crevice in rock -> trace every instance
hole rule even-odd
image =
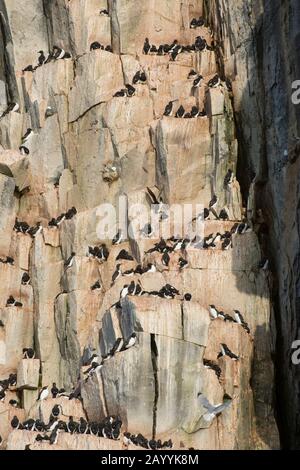
[[[159,395],[158,371],[157,361],[158,355],[158,351],[156,342],[155,338],[155,334],[151,334],[150,336],[151,342],[151,357],[153,370],[154,380],[154,386],[155,390],[153,408],[153,419],[152,436],[154,440],[156,436],[157,420],[157,407]]]

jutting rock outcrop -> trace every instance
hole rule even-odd
[[[258,226],[249,221],[237,178],[238,146],[233,103],[235,84],[220,68],[220,54],[210,13],[201,0],[109,1],[60,0],[54,3],[31,0],[24,7],[15,1],[1,1],[1,29],[0,94],[1,98],[0,141],[0,384],[4,396],[0,404],[0,433],[5,449],[127,449],[145,447],[144,437],[149,446],[204,449],[267,449],[280,447],[274,415],[274,369],[272,358],[275,340],[269,288],[271,280],[257,237]],[[168,205],[202,205],[206,209],[203,224],[203,239],[185,233],[166,236],[159,232],[135,239],[124,234],[118,242],[99,237],[99,207],[107,203],[119,209],[120,198],[124,201],[129,222],[135,220],[130,208],[135,204],[145,204],[149,215],[151,197]],[[176,225],[176,220],[160,211],[159,230]],[[114,236],[123,215],[119,210],[113,228]],[[199,18],[199,26],[191,28],[192,18]],[[125,259],[119,254],[124,249],[130,255]]]

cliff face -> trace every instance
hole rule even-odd
[[[268,28],[261,19],[264,9],[247,2],[184,0],[179,1],[71,0],[46,1],[30,0],[23,6],[17,1],[1,2],[0,112],[5,114],[0,121],[0,259],[0,381],[17,372],[17,383],[10,386],[0,406],[0,433],[8,449],[45,448],[50,445],[36,442],[36,432],[10,429],[11,417],[42,419],[47,423],[54,403],[60,403],[65,417],[101,422],[106,416],[119,415],[123,423],[122,430],[162,440],[171,437],[176,448],[219,449],[279,448],[279,439],[274,417],[274,379],[275,327],[269,289],[278,281],[278,317],[280,360],[288,360],[288,339],[295,339],[290,327],[292,308],[287,319],[281,310],[291,305],[291,266],[284,237],[270,228],[280,219],[280,211],[296,204],[296,173],[291,163],[270,177],[273,148],[279,149],[277,138],[267,135],[277,129],[267,121],[268,114],[277,121],[278,137],[282,136],[273,108],[266,112],[264,105],[275,106],[275,95],[268,102],[263,93],[274,93],[275,86],[268,81],[268,67],[276,67],[277,59],[263,58],[262,35],[269,41]],[[99,206],[109,203],[117,208],[120,196],[125,197],[130,222],[130,208],[137,203],[149,206],[147,187],[169,204],[209,204],[214,194],[218,194],[217,214],[225,207],[230,220],[216,220],[212,212],[204,224],[204,236],[228,232],[247,215],[251,231],[232,235],[232,247],[225,251],[219,242],[214,249],[189,248],[171,253],[169,266],[163,265],[161,252],[147,253],[160,239],[124,240],[118,246],[98,237]],[[53,449],[120,449],[126,445],[120,440],[61,432]],[[175,38],[182,45],[192,45],[200,34],[213,47],[212,31],[217,46],[204,51],[184,51],[171,61],[170,54],[143,54],[145,37],[154,45],[172,44]],[[88,378],[81,360],[88,348],[105,358],[119,339],[128,340],[134,332],[138,339],[133,347],[116,353]],[[133,280],[147,293],[172,285],[179,293],[173,299],[128,295],[119,302],[121,288]],[[51,398],[36,402],[39,389],[54,383],[68,391],[80,387],[81,399]],[[69,58],[52,60],[31,71],[22,71],[30,64],[37,66],[38,51],[50,52],[55,45],[70,54]],[[190,119],[162,116],[170,100],[190,113],[194,105],[205,115]],[[199,399],[199,392],[213,404],[223,403],[224,396],[230,395],[230,406],[209,422],[206,409]],[[236,321],[212,320],[209,310],[211,304],[232,317],[238,309],[249,326],[250,332]],[[119,261],[122,272],[152,263],[157,270],[110,282]],[[116,93],[132,82],[137,71],[145,71],[146,82],[135,84],[135,96],[115,97]],[[106,261],[87,256],[89,248],[106,244],[110,253]],[[277,235],[281,247],[270,271],[261,269],[263,254],[275,255]],[[30,235],[15,225],[16,218],[34,228],[40,223],[43,229]],[[48,222],[74,207],[77,211],[53,228]],[[205,78],[198,89],[188,77],[192,69]],[[208,22],[195,30],[190,28],[192,18],[204,15]],[[283,199],[283,191],[293,179],[295,200]],[[236,177],[228,186],[223,183],[229,168],[240,180],[243,198]],[[218,357],[223,343],[239,358]],[[133,254],[133,260],[116,261],[122,248]],[[23,144],[30,154],[18,150],[28,127],[34,131]],[[36,359],[23,358],[23,348],[34,348]],[[208,83],[219,72],[222,84],[213,89]],[[285,371],[287,391],[292,391],[292,371]],[[112,50],[90,50],[90,45],[96,41]],[[4,113],[11,102],[19,103],[20,110]],[[23,306],[7,306],[8,296],[13,296]],[[178,267],[182,257],[190,264],[183,270]],[[66,268],[65,261],[75,252],[72,266]],[[29,283],[21,282],[25,272],[29,274]],[[12,399],[19,401],[17,409],[8,402]],[[294,226],[294,252],[298,232]],[[255,217],[258,208],[263,210],[259,220]],[[90,289],[99,280],[101,289]],[[98,13],[107,8],[109,16]],[[288,225],[279,229],[288,234]],[[183,297],[190,292],[191,302]]]

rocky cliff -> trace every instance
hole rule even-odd
[[[274,115],[275,100],[264,98],[266,90],[273,94],[278,86],[268,81],[268,73],[276,75],[278,59],[263,53],[262,35],[271,47],[270,23],[264,23],[264,5],[257,2],[182,0],[139,1],[121,0],[31,0],[27,2],[0,1],[1,34],[0,89],[0,205],[1,209],[0,232],[0,431],[3,449],[118,449],[143,447],[139,434],[154,443],[172,441],[174,448],[216,449],[267,449],[280,447],[274,409],[275,399],[274,359],[287,362],[289,342],[296,334],[290,327],[296,314],[291,306],[293,260],[287,256],[287,242],[279,232],[280,211],[285,210],[282,190],[293,182],[295,194],[287,203],[291,212],[296,201],[296,173],[291,162],[270,176],[270,161],[274,147],[284,155],[284,141],[279,145],[281,119]],[[160,241],[160,233],[140,238],[125,236],[119,241],[99,237],[99,208],[108,203],[117,208],[122,196],[130,223],[133,219],[130,209],[136,203],[150,209],[149,196],[170,205],[184,206],[202,204],[206,209],[203,225],[204,244],[186,234]],[[294,372],[287,368],[284,394],[292,391]],[[272,297],[277,290],[276,315],[280,337],[277,342]],[[161,217],[157,226],[161,231],[173,217]],[[70,417],[83,426],[70,431]],[[117,234],[121,216],[120,211],[112,230]],[[60,421],[56,426],[54,408],[57,404]],[[297,229],[294,225],[294,253],[297,246]],[[124,293],[123,287],[134,283],[134,288]],[[58,425],[60,432],[48,441]],[[120,260],[120,250],[130,255]],[[280,229],[288,234],[289,223]],[[279,257],[284,257],[285,275]],[[121,273],[111,282],[116,269]],[[265,255],[274,261],[267,265]],[[194,25],[193,18],[204,19]],[[287,20],[282,17],[282,31]]]

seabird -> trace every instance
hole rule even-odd
[[[150,42],[149,44],[149,40],[150,39],[146,38],[144,43],[143,52],[144,54],[148,55],[150,51],[151,47]]]
[[[62,409],[61,405],[57,404],[56,403],[52,409],[51,414],[54,418],[58,418],[58,416],[62,413]]]
[[[23,285],[29,285],[30,281],[30,277],[28,273],[24,272],[22,276],[21,283]]]
[[[196,38],[195,45],[195,50],[200,52],[205,50],[207,46],[207,44],[206,40],[202,38],[200,36]]]
[[[112,241],[112,244],[115,245],[119,245],[122,241],[122,231],[120,230],[119,229],[117,233],[114,237]]]
[[[218,74],[216,75],[210,80],[209,79],[208,86],[208,87],[213,88],[217,88],[221,83],[221,81],[219,76]]]
[[[222,209],[219,215],[219,219],[222,220],[226,221],[229,220],[229,216],[226,210],[227,209]]]
[[[134,281],[132,281],[128,287],[128,295],[129,295],[133,296],[135,292],[136,286]]]
[[[181,271],[187,267],[189,263],[188,262],[188,261],[181,257],[180,259],[179,257],[179,263],[178,261],[180,271]]]
[[[233,181],[234,174],[232,170],[230,169],[229,169],[224,179],[224,186],[226,187],[230,185]]]
[[[32,65],[28,65],[27,67],[22,70],[22,72],[34,72],[35,69],[34,68]]]
[[[218,359],[223,356],[227,356],[226,355],[231,358],[231,359],[235,361],[239,360],[239,357],[231,351],[225,343],[223,343],[219,346],[221,346],[221,352],[219,353],[217,357]]]
[[[248,333],[250,333],[250,329],[248,324],[244,319],[242,315],[238,310],[234,310],[234,316],[236,323],[240,324],[247,332]]]
[[[130,97],[134,96],[136,90],[133,86],[129,84],[125,84],[125,85],[127,89],[127,95]]]
[[[117,339],[113,347],[110,352],[111,357],[112,356],[116,353],[120,352],[122,350],[123,346],[124,343],[123,338],[117,338]]]
[[[123,288],[120,293],[120,298],[125,298],[128,294],[128,287],[129,287],[128,285],[124,285]]]
[[[34,227],[30,227],[27,231],[28,234],[33,238],[34,238],[42,231],[42,227],[41,222],[37,222],[39,223],[35,226]]]
[[[44,386],[44,388],[43,386],[39,393],[38,398],[37,400],[40,401],[44,400],[48,398],[49,394],[48,386]]]
[[[190,23],[190,29],[196,29],[198,25],[198,20],[195,18],[193,18]]]
[[[166,107],[164,112],[164,116],[168,116],[170,117],[172,116],[173,108],[173,103],[171,100]]]
[[[197,106],[193,106],[191,110],[191,114],[190,112],[191,118],[194,118],[198,116],[199,112],[199,108]]]
[[[194,78],[198,76],[198,75],[196,71],[192,69],[189,73],[188,75],[188,79],[196,79]]]
[[[145,267],[144,274],[151,272],[152,273],[153,273],[157,271],[155,265],[150,263],[149,263],[146,268]]]
[[[210,210],[214,209],[217,205],[218,201],[218,199],[216,195],[215,194],[209,204],[209,208]]]
[[[71,220],[77,213],[77,211],[75,207],[74,206],[66,212],[65,217],[66,220]]]
[[[127,251],[123,249],[124,250],[121,250],[116,259],[117,261],[120,260],[125,260],[134,261],[134,259]]]
[[[123,97],[127,96],[127,89],[123,89],[117,92],[112,96],[116,97]]]
[[[56,383],[53,383],[52,386],[51,390],[52,398],[56,398],[59,392],[59,390],[56,385]]]
[[[20,422],[17,416],[14,416],[11,421],[11,427],[14,429],[20,429],[18,428],[22,427]]]
[[[216,374],[218,379],[220,379],[222,371],[220,367],[214,362],[210,360],[204,359],[203,362],[205,368],[208,369],[214,370],[214,371]]]
[[[184,296],[184,300],[189,302],[190,301],[192,300],[192,295],[190,293],[186,293]]]
[[[21,154],[21,155],[26,156],[24,155],[29,155],[30,151],[29,150],[26,146],[22,145],[19,148],[19,150]]]
[[[221,404],[216,405],[212,405],[208,400],[202,393],[198,393],[198,400],[201,406],[205,408],[207,411],[203,416],[204,420],[210,423],[211,422],[215,419],[215,417],[221,413],[225,410],[231,405],[232,401],[231,397],[225,394],[223,398],[223,403]]]
[[[203,80],[203,76],[201,75],[200,75],[194,80],[193,84],[193,88],[198,88],[200,87]]]
[[[163,255],[162,258],[162,264],[167,267],[169,266],[170,258],[170,257],[167,250],[166,250]]]
[[[267,271],[269,267],[269,260],[266,258],[264,258],[264,260],[263,258],[259,264],[259,268],[265,271]]]
[[[137,340],[137,336],[135,332],[133,332],[129,338],[124,342],[124,349],[128,349],[134,346]]]
[[[226,238],[222,244],[222,249],[225,251],[229,250],[232,245],[232,240],[230,238]]]
[[[38,66],[42,66],[44,63],[46,59],[46,58],[44,54],[43,50],[38,51],[39,55],[40,54],[38,58]]]
[[[121,264],[117,264],[116,269],[112,276],[112,277],[111,288],[117,280],[122,274],[121,269]]]
[[[73,264],[74,260],[75,255],[76,256],[75,252],[72,252],[70,257],[66,260],[64,264],[65,268],[66,269],[71,268]]]
[[[9,402],[9,406],[10,405],[14,407],[17,408],[19,404],[16,400],[11,399]]]
[[[90,51],[98,49],[101,49],[102,46],[101,45],[99,42],[96,41],[94,42],[90,45]]]
[[[153,232],[152,227],[150,223],[149,223],[145,224],[145,225],[141,231],[140,229],[140,233],[147,237],[151,237],[153,234]]]
[[[101,289],[101,285],[99,280],[95,282],[96,283],[92,285],[91,288],[92,291]]]
[[[50,439],[50,445],[56,445],[58,440],[58,437],[60,430],[57,425],[57,427],[51,432]]]
[[[100,15],[105,16],[109,16],[109,13],[107,9],[103,9],[100,11]]]
[[[218,318],[219,313],[215,306],[214,305],[210,305],[209,308],[209,312],[212,319],[214,320]]]
[[[25,144],[33,134],[33,130],[30,128],[28,128],[21,140],[23,145],[24,144]]]
[[[185,110],[183,106],[181,105],[178,109],[175,115],[176,118],[182,118],[184,116],[185,112]]]
[[[9,298],[8,298],[6,303],[6,307],[10,306],[14,306],[15,304],[15,300],[13,296],[9,296]]]
[[[35,357],[35,351],[31,348],[23,348],[23,358],[26,359],[34,359]]]
[[[152,54],[156,54],[158,51],[157,47],[155,45],[151,45],[149,53]]]
[[[20,108],[18,103],[13,102],[9,104],[7,108],[0,117],[1,120],[3,117],[11,112],[17,112],[19,109]]]

